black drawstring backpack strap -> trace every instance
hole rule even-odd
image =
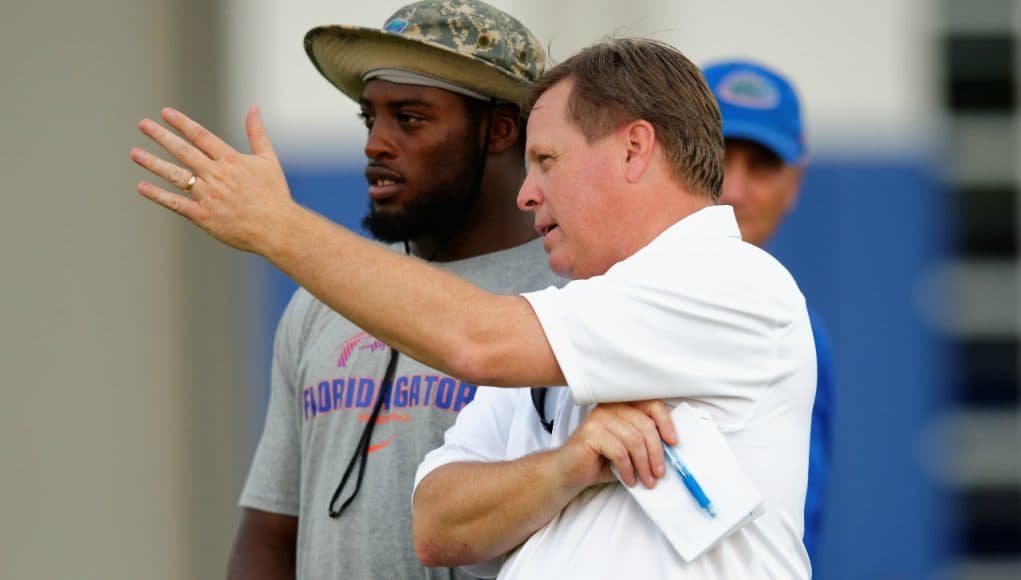
[[[352,502],[359,492],[364,476],[372,434],[384,401],[388,394],[393,380],[399,355],[398,351],[391,347],[390,358],[386,371],[380,384],[379,395],[368,421],[364,428],[356,449],[350,460],[339,484],[332,497],[328,507],[330,518],[338,518]],[[353,492],[338,509],[334,507],[356,465],[358,466],[357,478]]]

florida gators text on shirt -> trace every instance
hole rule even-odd
[[[384,410],[424,407],[432,407],[457,413],[474,398],[478,386],[445,375],[444,374],[397,376],[385,395],[383,405]],[[320,417],[337,411],[368,409],[375,402],[380,381],[372,377],[348,377],[326,379],[304,388],[302,397],[303,417],[305,422],[313,421]]]

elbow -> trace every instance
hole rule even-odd
[[[417,485],[412,497],[412,517],[411,522],[412,542],[417,558],[425,567],[454,567],[474,564],[481,560],[478,556],[477,534],[473,533],[469,517],[465,517],[463,509],[465,505],[460,494],[449,494],[452,487],[464,479],[453,465],[443,465],[426,475]]]
[[[457,347],[456,351],[451,357],[451,375],[475,385],[490,386],[503,386],[507,379],[501,368],[501,363],[506,359],[495,353],[493,348],[483,343],[475,341],[467,341]]]
[[[427,519],[421,514],[422,509],[415,509],[413,513],[412,528],[413,545],[416,555],[421,563],[427,567],[444,566],[442,555],[441,542],[436,532],[423,520]]]
[[[416,554],[420,562],[427,567],[453,567],[474,564],[476,559],[472,557],[473,550],[468,542],[458,541],[450,531],[438,526],[430,526],[416,513],[413,519],[413,543]]]
[[[423,566],[430,567],[451,566],[443,556],[443,552],[434,538],[424,538],[415,533],[414,540],[414,547],[416,555]]]
[[[446,346],[443,358],[450,364],[446,370],[453,376],[476,385],[497,386],[517,386],[530,383],[522,382],[522,374],[526,372],[536,350],[536,335],[545,343],[544,336],[531,308],[523,298],[516,296],[489,295],[480,300],[481,304],[446,327],[447,334],[443,342]]]
[[[427,477],[416,491],[413,501],[412,530],[413,547],[419,560],[425,567],[454,567],[474,564],[482,560],[467,528],[449,518],[442,501],[436,501],[427,497],[432,487],[431,477]]]

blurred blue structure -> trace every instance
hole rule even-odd
[[[284,164],[285,171],[293,196],[301,205],[310,208],[353,231],[366,235],[360,221],[367,213],[369,205],[366,183],[361,166],[331,168]],[[275,268],[266,265],[270,302],[266,321],[271,333],[297,285]]]
[[[363,174],[363,167],[338,167],[310,166],[306,164],[292,164],[284,160],[284,168],[293,197],[301,204],[356,232],[366,234],[360,223],[368,208],[367,184]],[[262,383],[254,392],[260,393],[260,398],[249,405],[252,415],[245,429],[251,439],[249,447],[254,450],[256,442],[261,435],[269,396],[269,382],[272,353],[272,344],[277,324],[286,306],[297,287],[291,279],[263,260],[258,260],[256,278],[263,287],[264,303],[259,312],[261,319],[258,326],[261,330],[258,337],[251,341],[255,359],[251,364],[259,369],[257,376],[262,377]]]
[[[932,478],[931,467],[923,464],[924,434],[932,434],[931,422],[950,400],[954,367],[948,340],[936,334],[925,320],[919,302],[922,281],[949,251],[951,231],[948,215],[948,199],[925,160],[822,159],[811,161],[797,207],[767,248],[792,270],[809,302],[821,313],[833,339],[837,377],[835,395],[834,450],[823,545],[823,566],[818,575],[828,580],[930,578],[953,557],[955,520],[950,493]]]
[[[833,339],[837,371],[833,462],[823,544],[823,566],[818,575],[827,580],[930,578],[953,557],[956,527],[951,498],[922,463],[923,433],[930,432],[930,422],[948,402],[952,386],[953,358],[947,342],[924,321],[917,300],[923,277],[945,256],[951,239],[946,196],[924,159],[813,159],[797,207],[767,248],[791,269],[813,307],[822,315]],[[358,232],[367,208],[366,185],[359,168],[318,168],[295,164],[285,168],[295,197],[305,205]],[[273,330],[296,285],[268,264],[263,275],[269,300],[262,323],[259,364],[268,378]],[[260,433],[266,403],[263,399],[251,430]]]

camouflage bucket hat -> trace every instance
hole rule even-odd
[[[529,85],[542,74],[546,58],[538,41],[524,25],[504,12],[477,0],[423,0],[403,7],[393,14],[380,29],[349,26],[321,26],[308,31],[304,40],[306,52],[321,74],[349,97],[358,101],[364,88],[363,75],[368,71],[381,68],[404,69],[453,83],[499,100],[522,105]]]

